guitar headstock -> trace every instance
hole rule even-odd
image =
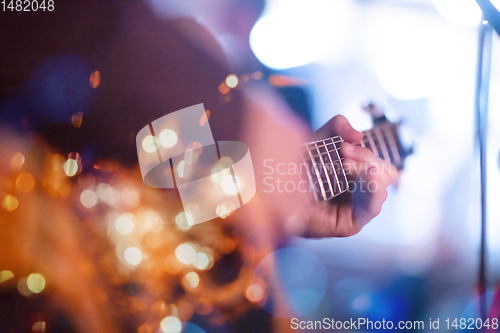
[[[394,165],[399,170],[403,170],[405,158],[413,153],[413,147],[407,148],[403,146],[399,133],[399,126],[401,125],[401,121],[395,123],[388,120],[385,115],[382,109],[373,103],[369,103],[362,108],[371,115],[374,125],[372,129],[363,132],[364,136],[361,145],[371,150],[382,159]]]

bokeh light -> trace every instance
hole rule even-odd
[[[175,222],[178,227],[183,230],[186,230],[190,228],[194,224],[194,220],[193,216],[189,213],[181,212],[175,217]]]
[[[183,279],[183,285],[188,288],[196,288],[198,285],[200,281],[199,275],[195,272],[190,272],[186,274]]]
[[[147,135],[143,140],[142,142],[142,146],[144,150],[148,153],[151,153],[156,152],[158,145],[158,141],[155,137],[151,135]]]
[[[13,170],[17,170],[21,168],[25,161],[25,159],[24,155],[19,152],[16,152],[12,157],[10,161],[10,165]]]
[[[4,199],[2,205],[3,203],[3,208],[7,211],[11,212],[18,208],[19,202],[15,197],[11,195],[7,195]]]
[[[0,283],[2,283],[14,277],[14,275],[11,271],[7,270],[2,270],[4,271],[0,271]]]
[[[474,26],[479,24],[481,20],[482,13],[480,8],[474,0],[433,0],[434,4],[436,8],[443,17],[450,22],[456,24],[464,26]]]
[[[36,321],[32,326],[32,332],[35,333],[45,333],[46,331],[46,323],[43,321]]]
[[[21,172],[16,179],[16,188],[20,191],[25,193],[29,192],[33,189],[35,185],[35,181],[34,176],[27,172]]]
[[[46,283],[44,278],[41,274],[35,273],[28,275],[27,282],[27,286],[32,293],[36,293],[37,294],[43,291],[44,288]]]
[[[195,248],[191,244],[187,243],[183,243],[185,244],[180,244],[175,250],[175,254],[177,259],[182,263],[186,265],[190,264],[195,262],[197,255]]]
[[[118,233],[122,234],[123,235],[127,235],[131,233],[134,229],[135,225],[135,223],[131,214],[124,214],[116,219],[115,223],[115,227]]]
[[[324,264],[315,254],[305,249],[293,247],[286,247],[273,252],[262,259],[255,269],[252,281],[252,285],[260,284],[262,281],[266,284],[269,297],[258,302],[269,313],[282,318],[288,318],[305,315],[315,309],[321,302],[325,294],[327,287],[327,272]],[[273,306],[272,295],[283,295],[287,300],[287,305],[288,309]],[[278,278],[269,278],[269,267],[274,267]]]
[[[246,290],[245,295],[248,300],[252,302],[257,302],[261,301],[264,297],[264,291],[261,285],[257,284],[251,284]]]
[[[199,252],[198,254],[197,252],[195,263],[194,261],[194,265],[197,269],[201,270],[205,270],[208,267],[210,263],[210,259],[207,254],[203,253],[204,252]]]
[[[200,126],[205,126],[206,123],[208,123],[210,116],[210,111],[208,110],[206,110],[205,114],[201,116],[200,121]]]
[[[98,199],[97,194],[92,190],[88,189],[86,190],[85,190],[81,193],[80,200],[83,206],[87,208],[90,208],[96,205]]]
[[[125,261],[131,265],[138,265],[141,261],[143,256],[142,253],[140,249],[136,247],[128,247],[124,252],[124,257]]]
[[[71,119],[72,125],[76,128],[80,128],[82,124],[83,116],[83,112],[81,111],[79,111],[72,115]]]
[[[165,147],[170,148],[176,145],[178,141],[178,137],[175,131],[174,131],[170,129],[165,129],[160,132],[159,137],[160,144]]]
[[[237,208],[234,202],[232,201],[225,201],[217,206],[216,210],[216,214],[221,218],[224,219],[228,217],[231,213],[232,212]]]
[[[169,316],[164,318],[163,318],[160,323],[160,327],[163,332],[166,333],[180,333],[182,330],[182,324],[179,318],[173,316]]]
[[[68,159],[65,163],[63,167],[64,171],[68,177],[71,177],[76,175],[78,171],[79,166],[78,165],[78,161],[74,159]]]
[[[99,71],[93,71],[90,76],[89,83],[90,87],[95,89],[96,88],[100,85],[101,81],[101,75]]]
[[[226,85],[230,88],[234,88],[238,85],[239,81],[237,76],[235,74],[231,74],[227,76],[225,81]]]
[[[17,284],[17,288],[20,294],[26,297],[27,297],[33,294],[33,292],[28,288],[27,281],[27,277],[24,277],[19,279]]]

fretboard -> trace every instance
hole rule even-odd
[[[349,182],[342,163],[343,159],[340,154],[340,145],[343,141],[342,137],[336,136],[331,138],[315,141],[306,144],[307,153],[309,158],[307,159],[307,171],[312,190],[317,201],[328,201],[341,194],[349,190]],[[375,126],[372,130],[364,131],[363,141],[358,145],[368,148],[382,159],[395,165],[397,169],[402,169],[403,165],[404,159],[408,153],[402,146],[398,135],[397,128],[398,124],[386,122]]]

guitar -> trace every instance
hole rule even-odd
[[[325,201],[329,201],[342,194],[350,190],[348,175],[343,165],[343,158],[340,153],[340,145],[344,141],[342,137],[338,136],[334,136],[329,138],[314,141],[304,144],[307,154],[305,158],[308,179],[317,202]],[[390,122],[378,107],[371,103],[366,106],[363,109],[372,115],[374,125],[372,129],[363,132],[363,139],[358,145],[369,149],[383,160],[390,163],[395,166],[397,170],[403,170],[405,158],[414,152],[412,147],[408,149],[403,146],[399,136],[398,129],[400,122],[396,123]]]

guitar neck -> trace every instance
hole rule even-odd
[[[328,201],[341,194],[349,190],[349,182],[343,164],[343,159],[340,153],[340,146],[343,140],[340,136],[333,137],[308,143],[305,145],[308,153],[308,174],[309,180],[317,201]],[[404,159],[409,153],[402,147],[397,130],[398,123],[384,122],[367,131],[363,132],[363,139],[359,146],[366,147],[382,159],[393,164],[399,170],[403,168]]]

